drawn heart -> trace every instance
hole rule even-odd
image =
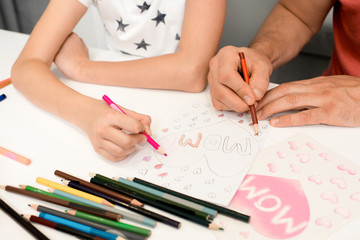
[[[322,184],[322,179],[320,175],[311,175],[313,176],[309,176],[307,179],[311,182],[313,182],[318,185]]]
[[[148,171],[147,169],[142,169],[138,171],[139,174],[146,175]]]
[[[181,125],[177,125],[173,127],[176,129],[180,129],[181,127]]]
[[[181,169],[181,171],[187,171],[189,168],[189,166],[183,166]]]
[[[161,130],[164,132],[168,132],[169,129],[167,128]]]
[[[192,104],[193,108],[199,108],[199,104],[193,104],[193,106]]]
[[[350,218],[351,214],[349,210],[345,208],[341,207],[336,207],[338,208],[334,209],[334,212],[339,215],[347,219]]]
[[[170,186],[170,183],[166,183],[162,184],[162,187],[167,188]]]
[[[353,175],[357,174],[357,172],[352,166],[344,164],[340,165],[337,167],[337,168],[342,171],[346,171],[348,174]]]
[[[176,177],[175,180],[176,181],[182,181],[184,178],[184,176],[178,176],[180,177]]]
[[[224,190],[226,192],[231,192],[232,188],[231,186],[227,186]]]
[[[188,126],[190,127],[194,127],[195,125],[195,123],[189,123]]]
[[[274,173],[279,171],[280,169],[279,165],[274,163],[271,163],[267,164],[267,166],[269,170],[269,171]]]
[[[337,196],[334,192],[325,192],[327,193],[323,193],[319,196],[324,200],[326,200],[334,204],[336,204],[340,201],[339,200]]]
[[[290,168],[292,169],[292,172],[297,173],[297,172],[301,172],[301,166],[300,166],[297,164],[290,164]]]
[[[210,118],[206,118],[208,119],[204,119],[203,122],[209,122],[210,120]]]
[[[201,174],[201,168],[198,168],[194,170],[193,173],[194,174],[198,175]]]
[[[163,165],[164,164],[158,164],[153,167],[156,169],[161,169]]]
[[[280,159],[284,159],[287,155],[287,153],[281,152],[276,152],[276,153]]]
[[[216,198],[216,194],[212,192],[208,194],[208,198],[215,199]]]
[[[316,225],[321,226],[327,228],[331,228],[332,226],[332,224],[330,220],[325,217],[321,217],[317,219],[316,218],[315,223]]]
[[[249,236],[249,232],[239,232],[239,235],[244,238],[248,238]]]
[[[168,173],[165,172],[165,173],[158,174],[159,177],[166,177]]]
[[[243,117],[243,113],[240,113],[236,115],[239,117]]]
[[[360,204],[360,192],[356,193],[355,193],[350,196],[350,199],[356,201],[358,201]]]
[[[182,189],[186,190],[189,190],[191,188],[192,184],[190,184],[186,186]]]
[[[253,123],[249,123],[249,126],[253,126]]]
[[[243,120],[240,120],[237,122],[242,124],[243,122]]]
[[[324,159],[324,160],[328,161],[332,161],[333,159],[333,158],[330,154],[326,153],[321,153],[318,155]]]
[[[192,117],[192,121],[196,121],[198,117],[194,117],[193,119]]]
[[[224,114],[219,114],[218,117],[224,117]]]
[[[310,160],[310,155],[306,154],[297,154],[296,156],[298,157],[301,163],[308,163]]]
[[[206,184],[210,184],[210,185],[214,183],[214,179],[208,179],[210,180],[206,180],[205,183]]]
[[[347,185],[344,179],[342,178],[334,178],[330,179],[330,182],[333,184],[337,185],[338,188],[342,190],[346,189],[347,187]]]
[[[308,142],[304,145],[308,146],[311,150],[316,150],[317,148],[317,144],[309,142]]]
[[[145,156],[143,159],[143,161],[148,162],[151,160],[151,156]]]
[[[290,145],[290,149],[294,150],[298,150],[300,147],[301,146],[297,143],[292,141],[289,141],[288,144]]]
[[[207,115],[208,111],[205,111],[200,114],[204,115]]]

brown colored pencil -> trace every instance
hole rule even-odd
[[[54,174],[65,179],[73,181],[78,181],[80,184],[92,189],[110,196],[120,200],[121,201],[135,206],[142,207],[143,207],[143,203],[142,203],[135,199],[127,196],[107,189],[94,184],[71,175],[58,170],[57,169],[54,173]]]
[[[91,214],[104,218],[111,219],[109,220],[119,221],[121,217],[119,214],[114,213],[104,210],[95,208],[64,200],[56,198],[35,192],[24,190],[26,189],[17,188],[12,186],[6,185],[8,186],[1,186],[1,188],[7,191],[15,193],[34,198],[55,204],[74,209],[82,211]]]
[[[243,75],[244,79],[248,85],[249,83],[249,76],[246,63],[245,56],[243,52],[241,52],[239,53],[240,59],[241,68]],[[251,116],[253,125],[255,131],[255,135],[258,135],[259,132],[258,127],[258,121],[255,107],[256,106],[253,105],[249,106]]]

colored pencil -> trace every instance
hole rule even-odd
[[[247,223],[250,221],[250,216],[243,214],[227,208],[205,201],[196,198],[177,192],[170,189],[166,188],[160,186],[146,181],[138,178],[129,178],[130,181],[136,182],[145,186],[151,187],[151,188],[160,190],[161,191],[166,192],[172,195],[189,200],[190,201],[196,202],[203,205],[216,210],[221,214],[229,216]]]
[[[9,158],[25,165],[27,165],[31,164],[31,160],[20,155],[4,148],[2,147],[0,147],[0,154],[1,154]]]
[[[130,187],[132,187],[155,195],[159,197],[167,199],[181,204],[198,210],[207,213],[213,217],[213,218],[217,215],[217,211],[215,210],[199,204],[173,195],[171,195],[165,192],[161,191],[157,189],[142,185],[138,183],[119,177],[114,178],[114,179]]]
[[[134,193],[130,193],[131,196],[136,198],[147,204],[162,210],[183,218],[193,222],[204,226],[215,230],[224,230],[218,226],[214,223],[212,224],[208,221],[202,218],[200,218],[193,214],[188,213],[188,212],[178,208],[147,198],[146,197],[138,196]],[[104,182],[98,179],[93,178],[92,177],[91,182],[98,185],[109,189],[113,191],[118,191],[122,193],[126,193],[122,189],[117,186],[107,182]]]
[[[95,222],[85,219],[81,218],[68,214],[64,212],[57,211],[57,210],[40,205],[30,204],[29,206],[33,209],[37,211],[48,213],[62,218],[92,227],[104,231],[109,232],[122,237],[127,238],[139,240],[145,240],[145,237],[141,235],[129,232],[124,230],[116,229],[110,227],[106,225]]]
[[[135,199],[128,197],[128,196],[111,191],[105,188],[100,187],[87,181],[81,179],[66,173],[58,170],[57,170],[53,173],[58,176],[66,179],[72,181],[78,181],[80,184],[92,189],[97,190],[95,191],[101,192],[107,195],[117,199],[125,203],[127,203],[136,206],[142,207],[143,205],[142,203]]]
[[[119,187],[120,188],[124,188],[137,194],[137,195],[151,199],[168,206],[172,206],[190,214],[193,214],[197,216],[206,220],[210,220],[214,217],[209,214],[200,210],[187,206],[172,200],[166,199],[144,191],[134,188],[115,180],[106,177],[100,174],[96,174],[92,173],[90,175],[95,178],[111,183]]]
[[[0,97],[0,102],[6,99],[8,97],[4,94],[1,94]]]
[[[147,218],[139,214],[125,211],[110,207],[104,206],[103,210],[104,209],[115,212],[122,215],[124,219],[128,219],[128,220],[132,221],[152,227],[152,228],[156,226],[156,221],[152,220],[154,219]],[[86,187],[82,185],[77,182],[65,180],[61,180],[66,184],[70,184],[69,186],[82,191],[91,193],[92,194],[97,195],[111,202],[120,206],[127,206],[129,210],[130,209],[132,210],[136,208],[136,207],[131,205],[127,205],[121,202],[116,199],[111,197],[92,189]],[[138,207],[140,211],[144,212],[146,211],[142,208]]]
[[[151,234],[151,230],[150,230],[132,225],[115,221],[110,220],[86,213],[76,210],[65,210],[68,214],[93,221],[107,225],[113,227],[139,234],[149,237]]]
[[[245,58],[245,54],[242,52],[239,53],[240,58],[240,62],[241,68],[245,82],[248,84],[249,84],[249,76],[248,72]],[[256,106],[253,105],[249,106],[251,116],[253,125],[255,131],[255,135],[258,135],[259,131],[258,126],[258,121],[255,107]]]
[[[29,221],[43,225],[60,231],[66,233],[70,234],[70,235],[78,237],[82,239],[91,240],[104,240],[104,238],[101,238],[84,232],[67,226],[62,224],[53,222],[33,215],[24,215],[23,217]]]
[[[105,218],[112,219],[110,220],[118,221],[121,217],[117,214],[100,209],[95,208],[87,206],[57,198],[47,195],[36,192],[29,191],[24,189],[14,187],[9,185],[5,186],[1,185],[0,188],[4,190],[22,195],[30,197],[51,203],[66,207],[83,211],[92,214]]]
[[[110,233],[100,230],[72,221],[50,214],[42,212],[40,212],[37,216],[39,217],[53,222],[62,224],[67,226],[84,232],[90,234],[111,240],[125,240],[125,239],[121,237],[114,234]]]
[[[148,217],[155,220],[176,228],[180,228],[181,227],[181,223],[179,222],[159,214],[151,211],[144,208],[137,207],[135,206],[127,205],[114,199],[109,196],[103,194],[91,189],[87,188],[79,183],[75,181],[70,181],[67,185],[76,189],[91,193],[102,197],[115,204],[126,208],[132,211],[136,212],[140,214]],[[126,219],[125,214],[124,217]],[[144,224],[144,219],[143,222]]]
[[[3,200],[0,197],[0,208],[8,215],[33,236],[37,239],[42,240],[49,240],[49,238],[47,237],[34,226],[29,222],[27,221],[21,216]]]
[[[156,150],[162,154],[162,155],[167,156],[167,154],[165,152],[155,140],[153,139],[144,131],[145,132],[141,132],[141,134],[145,135],[147,139],[147,140]],[[105,94],[102,98],[109,106],[115,110],[119,111],[126,115],[126,113],[115,103],[107,96]]]
[[[77,190],[52,181],[39,177],[37,177],[36,182],[38,183],[49,187],[55,189],[75,195],[101,204],[107,205],[112,207],[114,205],[102,198]]]
[[[11,79],[10,78],[0,81],[0,89],[10,84],[11,84]]]

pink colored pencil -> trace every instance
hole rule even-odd
[[[7,157],[16,161],[25,165],[29,165],[31,162],[31,160],[24,157],[20,155],[10,151],[0,146],[0,154],[1,154]]]
[[[141,132],[141,134],[145,135],[147,138],[148,143],[152,145],[155,149],[165,156],[167,156],[167,154],[165,152],[156,141],[149,136],[146,132]],[[105,94],[102,98],[110,107],[116,110],[121,112],[126,115],[126,113],[116,104],[106,95]]]

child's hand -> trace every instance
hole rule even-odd
[[[81,71],[81,67],[85,62],[89,61],[89,53],[88,49],[82,39],[75,33],[71,33],[67,38],[60,49],[55,57],[54,62],[58,68],[64,75],[73,80],[78,80],[77,74]]]
[[[129,156],[135,149],[135,145],[144,143],[148,140],[145,135],[140,133],[144,131],[149,134],[151,134],[150,128],[151,118],[148,116],[131,111],[121,107],[126,113],[126,115],[109,107],[105,102],[98,101],[91,112],[91,116],[84,116],[85,124],[83,124],[83,128],[87,134],[96,152],[107,159],[113,161],[117,161],[122,160]]]

